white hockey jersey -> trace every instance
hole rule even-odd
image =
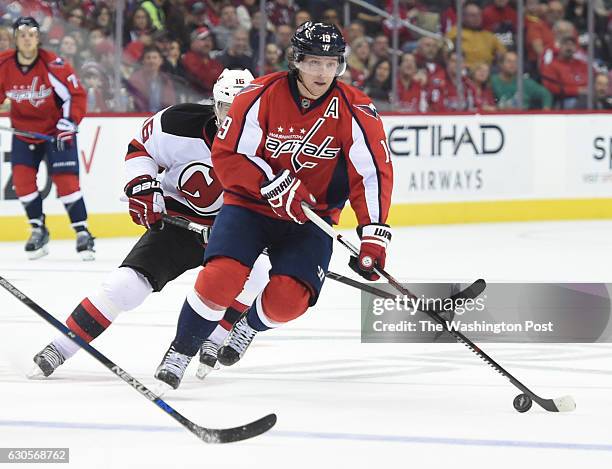
[[[127,183],[138,176],[147,175],[156,178],[161,172],[161,182],[168,214],[182,216],[202,224],[212,224],[223,203],[222,187],[213,170],[211,158],[212,142],[217,131],[213,107],[208,105],[192,104],[180,104],[164,109],[146,120],[138,134],[129,144],[125,160]]]

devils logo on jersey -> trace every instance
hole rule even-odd
[[[218,213],[223,203],[222,187],[215,175],[212,166],[201,162],[195,162],[185,167],[179,176],[177,189],[182,194],[190,208],[202,216],[213,216]]]

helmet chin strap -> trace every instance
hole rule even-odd
[[[297,75],[297,79],[308,92],[311,96],[315,96],[315,95],[309,88],[302,79],[302,78],[299,72]],[[308,98],[311,99],[315,99],[313,98]]]

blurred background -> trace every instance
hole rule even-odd
[[[223,68],[249,68],[255,76],[288,69],[287,58],[292,35],[297,25],[309,19],[334,23],[342,29],[347,43],[347,71],[340,79],[367,92],[380,110],[408,113],[477,112],[515,110],[591,110],[612,109],[612,0],[483,0],[475,2],[456,0],[357,0],[335,1],[311,0],[238,1],[224,0],[0,0],[0,51],[13,47],[11,23],[19,16],[34,16],[42,26],[43,47],[53,50],[73,65],[88,93],[88,113],[130,112],[151,113],[178,102],[196,101],[210,97],[213,84]]]

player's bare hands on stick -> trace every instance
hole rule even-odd
[[[74,136],[78,131],[78,126],[74,122],[66,118],[62,118],[57,121],[56,128],[58,131],[56,138],[56,145],[58,150],[62,151],[68,146],[72,143]]]
[[[386,251],[393,235],[389,226],[385,224],[370,224],[358,226],[357,232],[361,240],[359,255],[358,257],[351,256],[349,262],[349,266],[357,273],[366,279],[373,281],[377,280],[381,277],[373,271],[375,267],[384,269],[386,258]]]
[[[125,187],[124,191],[128,198],[130,215],[135,223],[155,231],[160,231],[164,227],[162,216],[166,212],[164,200],[160,182],[148,175],[143,175],[132,179]]]
[[[286,169],[276,175],[273,180],[265,182],[261,187],[261,193],[271,206],[274,212],[281,218],[301,224],[305,223],[308,219],[302,208],[302,202],[312,206],[316,205],[316,199],[299,179],[291,175],[290,171]]]

